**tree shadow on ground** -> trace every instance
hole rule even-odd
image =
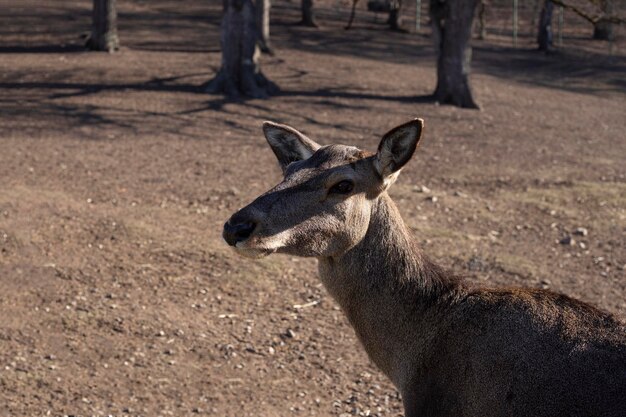
[[[480,72],[521,83],[579,93],[594,94],[617,91],[624,93],[624,75],[626,71],[626,58],[595,53],[585,52],[568,49],[561,49],[548,54],[532,49],[525,49],[489,46],[474,47],[474,65]]]
[[[358,109],[363,110],[369,107],[364,104],[358,104],[358,102],[364,100],[387,101],[418,104],[423,103],[433,103],[436,101],[433,95],[419,95],[415,96],[411,95],[404,96],[398,95],[373,94],[365,92],[356,92],[335,88],[321,88],[314,90],[281,90],[273,95],[277,97],[289,97],[306,99],[307,103],[322,105],[337,109]],[[219,97],[207,102],[207,106],[201,108],[185,111],[188,113],[201,112],[207,110],[221,111],[226,104],[233,103],[248,105],[252,101],[243,97],[235,99],[230,99],[223,97]],[[354,100],[354,104],[349,104],[342,102],[332,101],[335,99],[341,99]],[[320,99],[312,101],[311,98],[315,98]]]
[[[0,46],[0,54],[5,53],[66,53],[83,52],[86,50],[84,46],[77,44],[70,44],[68,45],[42,45],[20,46]]]
[[[207,77],[209,73],[188,73],[171,77],[153,78],[144,82],[108,83],[63,81],[63,79],[71,80],[71,73],[60,72],[54,80],[44,81],[32,81],[0,82],[0,91],[5,93],[0,95],[0,113],[9,117],[12,125],[30,127],[34,114],[37,122],[45,122],[49,131],[66,129],[69,125],[74,127],[107,125],[117,128],[121,132],[134,133],[154,129],[146,119],[155,118],[172,122],[163,127],[161,123],[154,123],[160,130],[178,132],[179,127],[189,123],[172,111],[152,111],[146,108],[134,107],[129,111],[125,106],[102,104],[101,96],[111,92],[198,93],[202,93],[198,85],[186,82],[189,77]],[[20,80],[28,74],[13,74],[14,78]]]
[[[322,88],[316,90],[304,91],[292,90],[282,91],[277,95],[289,97],[316,98],[322,98],[326,99],[337,98],[360,101],[361,100],[374,100],[391,101],[405,103],[433,103],[436,101],[433,95],[396,95],[374,94],[366,92],[354,92],[333,88]]]
[[[97,94],[104,91],[125,91],[129,90],[140,91],[169,92],[202,93],[200,86],[195,84],[181,83],[180,81],[186,78],[200,76],[208,76],[209,73],[202,72],[200,73],[189,73],[170,77],[156,78],[151,79],[145,82],[135,83],[116,83],[112,84],[98,83],[64,82],[48,81],[22,82],[0,82],[0,89],[7,90],[32,90],[41,91],[50,90],[55,92],[47,96],[48,99],[53,99],[83,96]]]

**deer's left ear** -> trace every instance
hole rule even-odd
[[[386,185],[390,185],[395,179],[400,170],[411,158],[414,153],[421,138],[424,122],[422,119],[415,119],[393,129],[384,135],[379,145],[374,164],[377,171],[382,178]]]
[[[321,146],[297,130],[289,126],[267,121],[263,123],[263,130],[266,138],[269,144],[277,158],[279,163],[284,171],[291,162],[307,159]]]

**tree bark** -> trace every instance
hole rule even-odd
[[[388,22],[390,29],[397,31],[407,31],[402,28],[403,17],[402,14],[402,0],[390,0],[390,8]]]
[[[256,13],[258,33],[258,43],[260,48],[262,52],[272,54],[272,51],[270,41],[270,18],[271,0],[257,0],[256,9]]]
[[[551,49],[553,41],[552,18],[553,13],[554,5],[550,0],[545,0],[541,12],[539,21],[538,36],[537,40],[538,44],[538,49],[541,51],[547,52]]]
[[[473,98],[469,83],[469,79],[471,59],[471,48],[470,44],[473,20],[476,8],[480,0],[430,0],[430,15],[433,27],[433,36],[438,53],[437,68],[437,86],[433,95],[434,99],[443,104],[450,104],[466,108],[479,108]]]
[[[86,43],[87,48],[93,50],[112,52],[119,49],[119,41],[117,33],[117,21],[116,0],[93,0],[92,21],[92,29],[91,34]]]
[[[608,20],[601,17],[594,25],[593,39],[602,40],[614,40],[614,24]],[[604,16],[611,16],[613,13],[614,0],[600,0],[600,7],[602,11]]]
[[[259,66],[258,35],[255,5],[249,0],[227,0],[227,6],[222,19],[220,34],[220,41],[222,53],[221,67],[216,76],[205,85],[205,91],[209,93],[224,93],[230,98],[237,98],[242,95],[255,98],[264,98],[277,90],[277,86],[266,78],[262,73]]]
[[[314,9],[313,0],[302,0],[301,4],[302,18],[300,24],[304,26],[314,27],[318,27],[315,17],[315,13]]]

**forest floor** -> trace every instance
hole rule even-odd
[[[27,0],[0,18],[0,416],[68,415],[210,415],[217,416],[356,415],[399,416],[402,412],[400,398],[388,380],[370,363],[341,311],[318,281],[315,260],[278,255],[255,261],[238,258],[221,239],[221,226],[232,213],[280,180],[279,169],[260,132],[261,121],[268,119],[292,124],[323,144],[339,142],[374,151],[383,132],[416,116],[426,119],[424,143],[390,192],[425,252],[446,267],[485,285],[548,288],[576,297],[623,317],[626,313],[626,135],[626,60],[618,43],[609,57],[606,43],[588,40],[591,30],[565,38],[564,47],[547,56],[534,51],[529,37],[513,48],[497,33],[475,44],[472,83],[481,111],[434,105],[423,99],[435,86],[435,59],[428,33],[392,33],[361,11],[351,32],[344,31],[330,1],[321,1],[320,30],[296,27],[299,2],[276,1],[272,30],[275,56],[262,58],[263,70],[283,91],[272,99],[232,102],[202,93],[199,86],[213,76],[219,65],[219,2],[159,0],[119,2],[121,51],[114,54],[84,52],[78,35],[89,30],[90,1],[57,1],[44,7]],[[567,246],[558,242],[569,235],[575,241]]]

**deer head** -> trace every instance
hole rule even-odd
[[[331,257],[340,256],[361,241],[367,232],[373,204],[396,179],[402,167],[410,160],[420,140],[423,127],[423,120],[416,119],[393,129],[383,137],[375,154],[362,151],[354,147],[341,145],[321,146],[291,127],[265,121],[263,128],[266,139],[276,156],[284,174],[283,181],[232,216],[224,225],[223,238],[243,256],[260,257],[276,252],[300,256]]]

